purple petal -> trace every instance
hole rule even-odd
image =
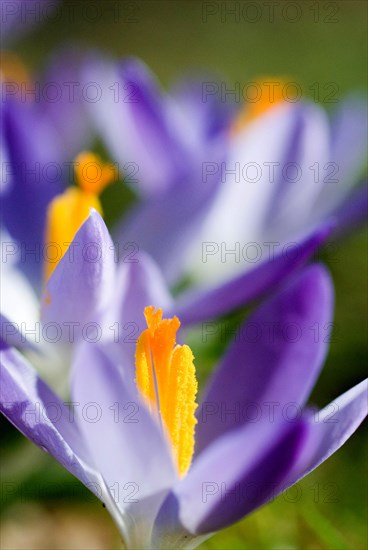
[[[288,146],[286,153],[281,160],[281,169],[278,174],[278,179],[274,185],[274,191],[270,197],[267,213],[265,219],[267,235],[277,235],[282,241],[294,233],[298,233],[302,227],[310,227],[310,219],[313,219],[315,203],[321,193],[321,181],[314,181],[311,166],[317,165],[322,170],[329,160],[329,130],[328,119],[324,110],[314,104],[304,103],[298,106],[293,106],[290,113],[293,122],[287,142]],[[292,164],[298,167],[299,175],[295,176],[285,169]],[[292,178],[298,177],[297,182]]]
[[[341,107],[335,115],[332,126],[331,160],[338,164],[339,170],[339,179],[344,185],[346,189],[360,176],[366,162],[367,140],[367,105],[366,98],[352,95],[343,102]]]
[[[44,294],[42,310],[42,318],[44,325],[48,323],[55,324],[62,339],[71,342],[85,329],[88,323],[98,322],[102,313],[110,302],[114,287],[115,280],[114,247],[105,224],[100,215],[92,209],[90,215],[78,231],[71,245],[56,267],[47,284]]]
[[[368,409],[368,380],[366,379],[348,391],[332,402],[321,411],[311,414],[308,420],[308,434],[301,451],[299,459],[289,476],[287,481],[285,487],[292,485],[317,467],[339,449],[356,430],[363,421],[367,415]]]
[[[368,216],[368,183],[367,181],[360,185],[359,185],[357,189],[354,189],[350,196],[338,207],[334,214],[336,221],[336,230],[334,234],[337,236],[341,236],[347,233],[355,230],[362,225],[367,222]]]
[[[87,54],[78,48],[67,46],[52,54],[48,61],[47,71],[42,75],[43,84],[46,90],[49,85],[51,89],[62,90],[59,94],[55,93],[58,101],[43,101],[41,106],[42,110],[42,117],[48,124],[49,132],[56,135],[59,152],[65,162],[65,166],[73,161],[76,155],[90,146],[93,136],[87,108],[91,103],[86,98],[92,89],[83,88],[82,75],[82,70],[87,61]]]
[[[196,433],[196,452],[200,452],[219,436],[241,425],[257,422],[258,426],[273,423],[274,429],[286,414],[296,416],[300,413],[318,376],[327,352],[327,338],[331,328],[333,312],[333,289],[331,279],[323,267],[315,265],[306,269],[300,274],[284,289],[258,309],[246,322],[228,351],[210,382],[197,416],[199,420]]]
[[[1,411],[16,427],[20,431],[29,439],[60,462],[64,467],[88,486],[92,478],[87,472],[84,464],[87,460],[87,454],[73,418],[74,414],[52,391],[38,376],[36,372],[16,350],[8,348],[1,351],[1,382],[0,389],[1,393],[0,404]]]
[[[221,80],[216,75],[203,72],[199,74],[190,74],[185,77],[181,77],[170,90],[170,96],[179,104],[190,130],[191,139],[193,139],[193,135],[197,137],[198,142],[206,142],[224,132],[228,131],[234,115],[235,107],[235,102],[231,105],[231,97],[229,101],[224,101],[221,92],[220,94]]]
[[[12,322],[8,320],[5,316],[0,313],[0,349],[11,347],[31,349],[35,350],[36,346],[28,340],[26,335],[23,335],[19,330],[17,323]]]
[[[168,533],[178,534],[183,531],[198,535],[212,532],[223,528],[237,521],[271,498],[290,471],[298,455],[300,447],[305,437],[305,427],[302,421],[291,423],[285,423],[276,430],[263,430],[254,423],[249,431],[240,428],[221,437],[200,456],[196,459],[186,477],[178,483],[160,511],[157,521],[157,529],[161,529],[165,526]]]
[[[221,285],[208,290],[204,288],[200,290],[192,291],[180,296],[175,307],[175,313],[184,325],[197,323],[223,315],[234,309],[244,305],[257,298],[284,280],[311,257],[314,252],[324,243],[331,231],[331,224],[324,224],[310,236],[297,243],[291,254],[280,253],[268,261],[264,262],[252,270],[241,275]]]
[[[187,253],[192,240],[196,236],[201,225],[215,195],[220,181],[220,171],[209,177],[205,185],[199,184],[200,178],[195,178],[181,187],[170,189],[159,197],[144,202],[136,207],[120,227],[118,233],[118,241],[133,242],[141,249],[149,253],[158,264],[166,278],[171,282],[175,281],[182,275]]]
[[[152,259],[143,252],[139,252],[138,256],[128,263],[123,262],[119,267],[117,275],[117,287],[115,291],[114,300],[108,312],[112,317],[110,326],[115,330],[114,341],[119,344],[119,353],[123,352],[133,365],[137,338],[146,327],[144,312],[145,307],[152,305],[163,309],[164,314],[172,308],[173,300],[159,269]]]
[[[52,170],[52,165],[60,168],[62,161],[62,155],[57,145],[56,136],[52,133],[46,121],[40,119],[40,114],[33,104],[7,100],[3,107],[2,120],[4,145],[7,157],[7,162],[3,169],[7,183],[2,198],[1,214],[4,225],[12,236],[20,243],[25,259],[21,264],[26,273],[32,275],[40,281],[42,246],[44,238],[46,210],[51,199],[63,189],[63,177],[56,178]],[[46,167],[51,165],[50,172]]]
[[[152,75],[144,64],[134,59],[129,59],[116,66],[107,60],[95,59],[87,67],[85,76],[86,80],[97,82],[103,91],[104,100],[91,105],[91,114],[99,132],[103,137],[113,157],[119,164],[123,174],[125,171],[128,178],[130,173],[134,174],[135,182],[143,194],[151,195],[169,188],[187,172],[188,165],[185,147],[180,142],[177,130],[169,116],[166,104],[166,98]]]
[[[127,495],[127,487],[136,489],[136,498],[139,502],[168,488],[176,478],[170,451],[158,424],[140,400],[136,389],[124,371],[126,365],[114,363],[94,344],[85,344],[79,347],[73,367],[72,391],[73,399],[81,404],[77,411],[78,424],[85,439],[94,462],[109,487],[118,487],[122,494],[117,503],[121,507],[129,506],[131,500],[122,498]]]

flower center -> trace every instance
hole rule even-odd
[[[244,99],[246,100],[243,107],[236,118],[231,129],[231,133],[233,136],[238,134],[251,122],[285,100],[284,94],[285,82],[283,79],[276,79],[273,77],[266,77],[261,80],[256,81],[248,84],[247,88],[243,92],[245,95]]]
[[[158,415],[162,428],[170,440],[180,476],[185,475],[190,466],[194,450],[196,417],[195,419],[197,384],[192,352],[188,345],[176,345],[176,334],[181,322],[175,316],[171,319],[162,319],[162,310],[150,306],[145,308],[144,313],[148,328],[142,332],[137,341],[136,352],[136,383],[152,414]]]
[[[52,258],[46,257],[44,265],[44,280],[47,281],[70,245],[78,230],[88,217],[92,207],[102,214],[102,210],[99,195],[107,185],[117,178],[116,169],[113,165],[105,163],[96,155],[90,152],[82,152],[75,158],[75,171],[78,187],[70,187],[52,200],[48,208],[46,226],[46,234],[45,243],[48,249],[56,248],[52,253]]]

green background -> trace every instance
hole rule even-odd
[[[276,3],[273,22],[264,2],[229,2],[165,1],[119,2],[68,1],[59,20],[45,23],[15,43],[13,48],[31,69],[42,68],[53,50],[67,42],[101,48],[117,57],[135,55],[147,62],[165,86],[185,71],[194,67],[214,71],[231,84],[238,82],[242,85],[261,75],[284,75],[299,83],[305,95],[312,95],[311,86],[318,82],[321,90],[320,101],[328,110],[337,105],[324,102],[323,86],[330,82],[336,83],[338,101],[349,91],[367,89],[367,5],[366,1],[297,2],[301,12],[300,20],[293,23],[289,19],[296,13],[282,0]],[[367,549],[367,452],[365,426],[340,451],[288,493],[234,526],[218,534],[203,544],[203,548],[226,549],[317,549]],[[107,513],[95,499],[48,457],[3,423],[4,445],[2,477],[3,516],[2,548],[73,548],[104,549],[122,547],[115,529]],[[336,332],[326,364],[311,401],[322,406],[365,377],[367,285],[366,230],[361,230],[339,242],[333,253],[327,251],[318,256],[330,267],[336,286]],[[200,375],[203,380],[223,350],[224,343],[212,342],[204,348],[194,331],[189,337],[196,355]],[[255,12],[248,4],[257,4],[261,19],[252,23]],[[106,197],[107,216],[113,200]],[[228,321],[236,324],[243,312]],[[96,13],[100,13],[95,22],[89,21]],[[206,16],[208,8],[217,12]],[[227,14],[227,10],[235,9],[235,15]]]

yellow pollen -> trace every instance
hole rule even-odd
[[[245,100],[243,107],[236,118],[231,129],[231,135],[238,135],[249,123],[267,112],[277,105],[279,105],[285,100],[284,93],[284,89],[286,80],[282,79],[268,78],[267,77],[249,84],[246,89]]]
[[[163,429],[169,438],[180,476],[185,475],[190,466],[194,450],[195,438],[195,426],[197,422],[195,415],[197,404],[195,400],[198,386],[195,373],[194,358],[191,349],[186,345],[176,345],[176,333],[180,325],[178,318],[162,319],[162,310],[150,306],[145,308],[144,313],[148,328],[142,332],[137,342],[136,351],[136,381],[138,389],[145,399],[152,414],[158,415]]]
[[[51,201],[47,211],[45,246],[44,280],[47,281],[62,258],[79,229],[88,217],[92,207],[102,215],[102,206],[98,195],[102,192],[104,188],[116,178],[116,170],[112,165],[103,163],[100,158],[92,153],[84,152],[77,156],[75,160],[75,167],[76,177],[79,187],[70,187]]]

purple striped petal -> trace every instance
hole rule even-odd
[[[177,181],[181,179],[188,169],[188,161],[186,149],[180,142],[176,128],[169,116],[165,97],[154,78],[145,65],[136,59],[129,59],[118,65],[113,65],[109,60],[95,59],[88,64],[85,73],[86,80],[98,83],[102,90],[104,100],[91,104],[91,115],[99,132],[103,137],[114,159],[119,162],[122,173],[126,172],[128,178],[133,169],[135,185],[144,195],[148,196],[167,189]]]
[[[285,415],[298,416],[308,397],[324,362],[328,347],[327,343],[332,324],[333,312],[333,286],[329,275],[323,267],[315,265],[306,269],[300,274],[284,289],[258,309],[245,323],[211,380],[198,412],[199,421],[196,433],[196,453],[201,452],[219,436],[243,424],[249,425],[256,422],[258,426],[271,423],[275,429]]]
[[[52,391],[38,376],[36,372],[16,350],[8,348],[1,351],[1,361],[0,408],[2,413],[11,422],[29,439],[60,462],[64,467],[88,486],[93,479],[93,475],[89,473],[84,463],[89,463],[88,456],[79,432],[73,419],[74,413]]]
[[[180,319],[183,325],[197,323],[223,315],[234,309],[244,305],[257,298],[284,280],[311,257],[314,252],[325,242],[333,226],[329,223],[322,226],[311,235],[298,243],[293,249],[291,254],[280,253],[270,260],[243,274],[219,286],[209,289],[198,290],[189,292],[180,296],[175,307],[175,313]]]
[[[83,331],[88,323],[98,322],[102,313],[109,303],[114,289],[115,279],[114,247],[105,224],[100,215],[92,209],[90,215],[79,230],[69,248],[56,267],[48,282],[44,293],[42,309],[42,319],[44,324],[56,324],[56,329],[60,332],[60,336],[64,341],[73,342]]]

